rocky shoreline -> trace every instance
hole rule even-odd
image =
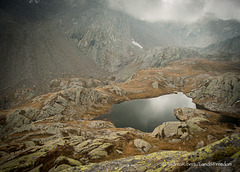
[[[151,68],[142,70],[123,83],[103,83],[97,80],[89,80],[88,84],[81,79],[61,80],[55,80],[51,83],[53,92],[48,94],[36,97],[27,104],[23,105],[18,108],[1,111],[1,121],[0,170],[5,171],[28,171],[32,170],[39,171],[105,171],[109,170],[132,171],[150,171],[154,170],[161,171],[194,170],[195,167],[187,166],[172,166],[167,163],[192,163],[223,162],[231,163],[233,165],[225,168],[232,170],[239,169],[239,158],[240,140],[239,127],[233,124],[221,122],[221,115],[213,111],[225,112],[230,116],[234,116],[239,119],[240,106],[239,102],[240,82],[239,70],[229,70],[226,63],[215,62],[215,68],[211,67],[210,61],[199,59],[189,59],[172,62],[163,68]],[[212,111],[186,108],[176,109],[174,113],[179,120],[178,122],[167,122],[159,126],[151,133],[145,133],[132,128],[117,128],[109,121],[96,121],[91,119],[108,112],[113,104],[135,99],[153,97],[173,93],[180,90],[192,98],[194,102],[207,108]],[[211,166],[207,169],[220,169],[216,166]]]

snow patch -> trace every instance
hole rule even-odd
[[[240,100],[238,100],[233,104],[236,104],[240,102]]]
[[[133,40],[135,39],[132,39],[132,44],[139,47],[139,48],[143,49],[143,47],[137,42]]]

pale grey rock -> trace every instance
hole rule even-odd
[[[167,142],[171,143],[177,143],[181,142],[181,139],[172,139]]]
[[[127,94],[127,92],[123,89],[118,86],[114,85],[113,86],[113,87],[109,89],[110,92],[115,93],[117,94],[115,95],[122,96]]]
[[[44,106],[48,105],[52,105],[50,104],[54,101],[53,100],[57,98],[58,94],[57,93],[53,93],[53,94],[49,96],[47,100],[45,100],[43,104]]]
[[[198,149],[203,147],[204,145],[204,141],[200,141],[196,146],[195,149]]]
[[[183,129],[187,130],[187,126],[186,123],[177,121],[175,122],[176,121],[173,121],[169,122],[165,122],[161,125],[155,128],[153,132],[152,131],[152,136],[156,137],[167,138],[177,135],[179,135],[183,134],[181,130]]]
[[[239,75],[234,74],[230,73],[226,73],[224,74],[216,77],[206,76],[200,76],[199,80],[205,79],[205,83],[199,83],[199,88],[191,91],[188,95],[189,96],[193,98],[198,100],[198,102],[197,103],[213,111],[221,111],[233,113],[236,113],[240,111],[240,107],[236,105],[236,103],[240,98],[240,79]]]
[[[206,131],[197,125],[199,124],[199,123],[203,121],[209,121],[205,118],[199,117],[195,117],[187,121],[187,125],[190,133],[192,133],[192,134],[196,132],[201,132]]]
[[[75,145],[74,146],[81,144],[84,140],[85,142],[85,138],[82,136],[71,136],[71,145]]]
[[[63,95],[67,100],[74,101],[75,100],[75,96],[76,96],[74,92],[75,91],[70,90],[72,89],[67,89],[62,91],[61,90],[61,95]]]
[[[164,132],[163,129],[165,126],[166,125],[161,125],[157,127],[156,127],[152,133],[152,136],[155,137],[163,137],[164,136]]]
[[[79,104],[80,102],[81,93],[83,89],[82,87],[77,87],[75,90],[76,97],[75,95],[76,98],[75,99],[76,104]]]
[[[41,111],[41,112],[37,118],[37,120],[46,118],[47,117],[52,116],[59,115],[64,111],[65,107],[57,103],[55,103],[51,106],[49,105],[44,106]]]
[[[113,144],[111,143],[106,143],[102,144],[101,142],[102,145],[95,149],[94,149],[87,154],[92,158],[90,159],[97,159],[107,156],[108,154],[107,150],[112,147],[113,147]]]
[[[186,132],[184,133],[183,134],[180,138],[180,139],[185,140],[189,138],[189,134]]]
[[[24,143],[26,146],[27,147],[34,147],[35,145],[35,143],[31,141],[26,141],[28,142],[24,142]]]
[[[116,132],[110,132],[109,136],[108,134],[107,137],[110,141],[111,140],[116,140],[128,134],[130,132],[126,131],[118,131]]]
[[[119,150],[116,150],[117,153],[121,155],[123,154],[123,152]]]
[[[109,122],[105,121],[97,120],[93,120],[95,121],[91,121],[89,124],[89,127],[92,128],[98,128],[96,129],[105,128],[115,128],[113,124]]]
[[[210,142],[210,140],[214,139],[214,136],[212,135],[207,135],[207,138]]]
[[[204,117],[205,113],[205,112],[198,109],[189,108],[187,107],[182,107],[184,108],[174,109],[174,114],[177,118],[178,119],[181,121],[186,121],[197,116],[199,116]]]
[[[56,102],[58,104],[62,105],[63,106],[67,106],[68,102],[68,101],[61,96],[58,96]]]
[[[83,148],[90,144],[92,141],[91,140],[87,140],[81,143],[76,146],[74,146],[75,151],[77,152],[81,152]]]
[[[159,83],[156,81],[152,83],[152,87],[156,89],[159,88]]]
[[[67,156],[61,156],[59,157],[58,157],[54,163],[57,165],[62,162],[68,162],[66,163],[72,166],[78,166],[82,165],[80,162],[74,159],[66,157]]]
[[[24,125],[29,124],[35,120],[36,120],[37,117],[40,111],[38,109],[34,109],[26,107],[27,108],[19,109],[15,110],[9,113],[6,117],[6,123],[7,123],[4,129],[10,129],[10,131],[13,131],[14,127],[15,129],[23,126]]]
[[[137,149],[138,147],[138,151],[139,150],[142,152],[149,152],[151,148],[151,145],[147,142],[141,139],[135,139],[134,141],[134,145]]]
[[[201,57],[201,55],[195,51],[187,48],[175,47],[168,47],[164,48],[160,47],[154,47],[156,48],[150,49],[143,54],[139,59],[142,63],[141,67],[143,68],[154,67],[160,67],[173,60],[184,59],[184,58],[195,57]]]
[[[70,82],[68,86],[68,89],[70,89],[78,87],[82,87],[84,85],[80,82]]]

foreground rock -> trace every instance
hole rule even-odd
[[[154,137],[167,138],[177,135],[181,136],[183,133],[183,131],[187,132],[187,125],[185,123],[181,122],[166,122],[164,123],[158,127],[154,129],[154,130],[152,134]]]
[[[218,162],[223,153],[226,157],[236,160],[237,155],[233,157],[230,156],[239,149],[235,145],[235,140],[239,141],[238,137],[226,137],[235,133],[239,133],[239,128],[235,125],[221,122],[222,115],[208,111],[186,108],[176,109],[175,114],[180,121],[176,122],[167,122],[156,128],[152,134],[146,133],[130,128],[118,129],[110,122],[105,121],[91,120],[99,115],[107,113],[113,104],[134,99],[150,97],[154,97],[175,92],[181,90],[191,96],[196,102],[200,102],[211,109],[223,109],[231,115],[236,115],[239,110],[238,93],[238,84],[239,82],[237,72],[232,72],[228,74],[231,78],[228,84],[223,83],[228,79],[224,76],[222,81],[215,84],[209,84],[220,74],[215,71],[207,72],[201,69],[205,69],[208,63],[192,60],[187,60],[172,64],[163,69],[154,68],[140,71],[124,83],[117,83],[99,87],[95,86],[91,87],[92,82],[87,84],[89,88],[87,88],[76,79],[71,80],[71,82],[55,82],[57,92],[51,93],[37,97],[27,104],[21,107],[0,112],[0,169],[3,171],[28,171],[32,170],[49,171],[57,171],[72,167],[83,170],[97,170],[108,168],[109,163],[109,169],[115,168],[118,169],[147,170],[146,163],[152,169],[170,171],[170,167],[158,165],[165,160],[176,162],[187,162],[185,155],[189,158],[191,162],[207,162],[207,158],[209,151],[208,147],[202,152],[197,152],[200,147],[210,144],[225,137],[224,144],[214,148],[214,155],[209,155],[210,159],[214,156],[213,160]],[[221,93],[228,99],[234,99],[235,103],[230,105],[224,100],[222,96],[214,96],[214,89]],[[133,155],[142,154],[155,152],[157,153],[142,156],[132,157]],[[119,159],[124,157],[130,157],[124,160],[109,161],[113,159]],[[97,166],[100,162],[105,163],[105,167]],[[236,166],[233,161],[233,171]],[[227,154],[220,151],[227,150]],[[116,161],[116,166],[111,163]],[[206,87],[209,87],[206,95]],[[174,150],[176,151],[165,151],[163,150]],[[121,162],[124,165],[117,165]],[[202,98],[201,93],[205,93]],[[226,140],[231,140],[228,144]],[[183,159],[178,158],[183,155]],[[229,89],[228,93],[225,88]]]
[[[43,121],[34,122],[28,125],[23,126],[17,130],[5,135],[2,141],[0,155],[0,167],[1,171],[19,171],[23,170],[28,171],[39,166],[40,171],[57,170],[71,166],[85,165],[92,162],[101,161],[114,152],[115,149],[122,150],[126,148],[118,144],[120,142],[127,146],[128,141],[127,139],[133,140],[142,136],[145,133],[131,129],[126,129],[119,131],[116,129],[112,123],[104,121],[95,121],[77,120],[73,123],[70,121],[53,122],[49,117],[46,121],[42,120]],[[142,149],[148,151],[150,151],[148,147]],[[68,166],[59,166],[65,164]]]
[[[87,166],[80,166],[72,168],[68,168],[62,171],[82,171],[86,172],[97,171],[133,171],[179,171],[177,170],[183,171],[188,169],[191,170],[197,167],[191,167],[195,164],[202,164],[202,166],[198,166],[198,170],[202,168],[203,169],[211,171],[215,171],[220,169],[224,167],[227,170],[231,171],[235,171],[239,168],[240,152],[240,134],[235,134],[225,138],[193,152],[175,151],[163,151],[150,154],[131,157],[126,158],[118,160],[110,161],[99,163],[91,164]],[[212,165],[208,166],[203,164],[210,163],[208,162],[212,162]],[[219,163],[218,165],[215,163]]]
[[[166,122],[159,126],[155,128],[151,135],[156,138],[159,138],[160,140],[167,139],[169,143],[180,143],[185,144],[186,141],[195,142],[195,149],[198,149],[204,146],[206,142],[210,142],[222,135],[222,137],[226,136],[227,131],[224,129],[224,125],[220,126],[219,120],[221,120],[222,116],[218,114],[212,112],[195,109],[185,107],[183,108],[175,109],[174,112],[175,116],[181,121]],[[230,131],[232,134],[238,127],[233,124],[225,124],[230,126],[234,129]],[[197,141],[196,138],[200,138]],[[204,141],[200,139],[204,139]]]
[[[141,139],[135,139],[134,142],[134,144],[138,149],[139,150],[146,153],[147,152],[149,152],[151,148],[151,145],[147,142]]]

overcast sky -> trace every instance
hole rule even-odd
[[[108,0],[109,6],[113,9],[122,11],[139,19],[155,22],[156,21],[172,20],[183,21],[194,21],[202,16],[207,13],[212,13],[219,18],[224,19],[236,19],[240,20],[240,0]]]

